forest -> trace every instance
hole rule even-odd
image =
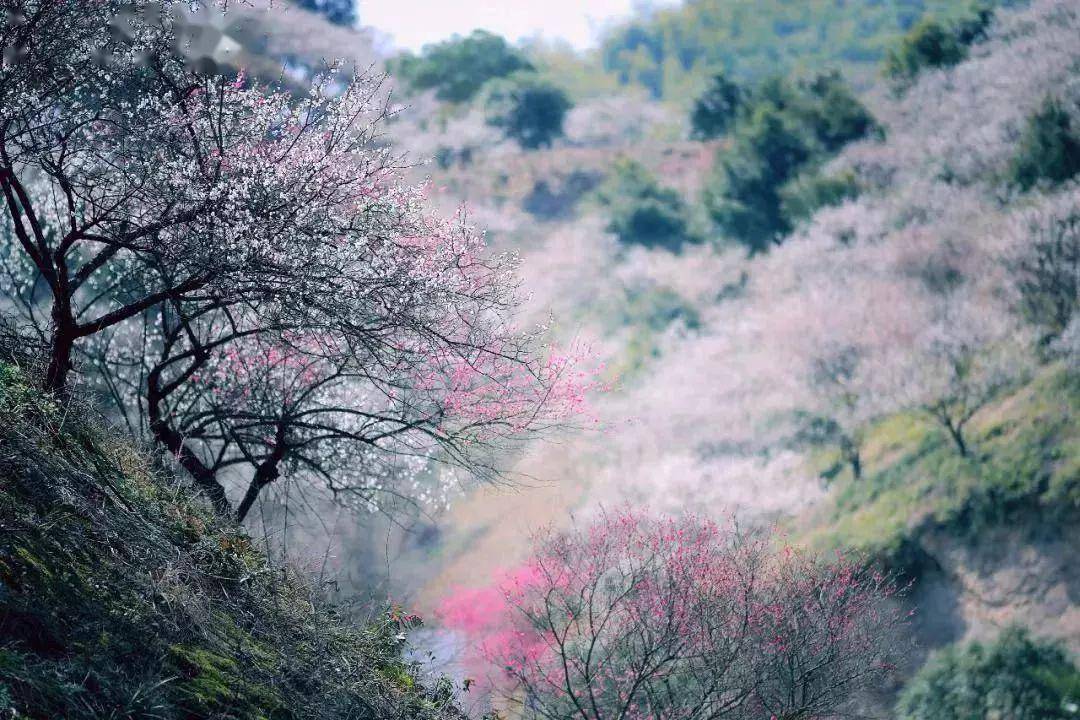
[[[1080,718],[1080,314],[1080,6],[1071,0],[693,0],[641,6],[601,26],[588,49],[542,36],[511,39],[484,26],[412,49],[395,47],[355,0],[0,0],[0,718],[287,720],[830,720],[1031,720]]]

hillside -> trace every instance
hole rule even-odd
[[[796,3],[774,0],[749,4],[731,0],[694,0],[675,8],[663,9],[615,29],[606,38],[600,53],[604,70],[615,75],[622,84],[645,87],[653,97],[677,101],[697,93],[710,72],[723,71],[742,80],[758,79],[765,74],[820,71],[838,66],[864,86],[872,82],[885,55],[910,28],[928,16],[947,22],[964,16],[974,4],[952,0],[916,0],[897,2],[815,0]]]
[[[105,428],[88,410],[57,401],[33,387],[9,355],[0,365],[0,640],[0,713],[17,718],[226,718],[240,720],[307,718],[435,719],[461,716],[448,703],[445,686],[429,692],[414,681],[414,667],[402,659],[403,632],[411,622],[385,616],[372,622],[354,622],[345,608],[335,607],[320,597],[325,589],[305,582],[303,573],[270,566],[248,535],[231,523],[215,519],[208,508],[146,454]]]
[[[1076,180],[1019,191],[1008,179],[1025,125],[1050,95],[1080,119],[1077,77],[1079,17],[1071,4],[1048,0],[998,12],[986,35],[956,67],[926,70],[902,93],[881,83],[862,96],[882,129],[882,136],[852,143],[822,167],[825,177],[853,177],[857,192],[834,206],[821,208],[769,251],[752,257],[714,229],[703,230],[704,240],[675,252],[622,242],[609,231],[607,211],[583,185],[600,188],[623,157],[640,163],[697,213],[715,161],[732,138],[693,143],[672,129],[684,121],[663,105],[620,98],[583,102],[567,116],[567,137],[549,149],[525,153],[493,136],[473,142],[468,157],[430,168],[437,193],[448,206],[463,199],[500,247],[520,249],[537,319],[553,309],[559,327],[597,348],[616,380],[616,391],[596,402],[603,431],[535,449],[518,466],[524,475],[544,481],[521,491],[481,490],[456,505],[438,527],[439,546],[419,547],[404,536],[397,547],[404,563],[427,568],[419,602],[430,609],[455,588],[480,586],[521,557],[533,529],[624,502],[674,512],[689,508],[781,525],[814,547],[855,549],[916,580],[917,631],[924,653],[948,643],[988,637],[1017,621],[1078,651],[1075,572],[1068,560],[1075,537],[1080,456],[1074,335],[1046,338],[1048,319],[1028,312],[1015,270],[1032,247],[1061,229],[1067,239],[1080,202]],[[968,453],[962,456],[929,409],[936,395],[948,395],[951,372],[942,348],[964,349],[985,374],[976,411],[966,426]],[[458,117],[425,139],[435,144],[473,136],[454,133],[455,123],[481,134],[482,126]],[[845,432],[860,445],[861,477],[855,479],[841,449]],[[838,367],[846,388],[829,382],[827,369]],[[552,213],[536,212],[539,193]]]

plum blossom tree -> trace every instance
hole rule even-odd
[[[543,533],[528,564],[502,584],[502,606],[490,609],[503,620],[477,641],[484,655],[503,669],[528,718],[792,718],[841,716],[851,696],[888,675],[899,652],[904,613],[888,602],[899,590],[892,581],[842,557],[831,564],[791,548],[775,550],[765,535],[751,536],[695,517],[661,518],[623,509],[565,533]],[[443,608],[443,618],[453,620],[469,617],[452,598]]]
[[[958,291],[942,305],[937,319],[925,330],[908,359],[913,364],[907,375],[912,388],[910,392],[917,405],[946,431],[960,456],[969,457],[972,448],[966,430],[971,419],[1006,387],[1022,377],[1029,361],[1025,349],[1030,344],[1023,330],[1007,318],[988,314],[974,297],[965,297]]]
[[[235,513],[241,520],[262,488],[285,473],[321,482],[333,493],[358,496],[369,505],[382,493],[401,492],[432,458],[465,468],[488,480],[496,476],[496,446],[550,428],[580,409],[589,381],[574,373],[574,358],[541,348],[539,335],[515,330],[512,315],[519,301],[512,257],[492,254],[464,216],[446,220],[426,211],[426,189],[403,183],[403,164],[380,133],[389,103],[380,78],[339,73],[333,65],[301,96],[201,71],[180,54],[183,3],[52,0],[10,0],[3,32],[4,64],[0,71],[0,173],[7,247],[5,295],[50,348],[45,383],[58,393],[69,390],[75,358],[83,358],[89,375],[181,465],[221,512],[233,514],[223,477],[233,472],[248,482]]]

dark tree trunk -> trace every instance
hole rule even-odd
[[[196,485],[208,498],[218,514],[224,517],[232,517],[232,509],[223,486],[217,479],[216,473],[188,448],[181,435],[172,428],[162,415],[161,406],[163,399],[161,394],[159,369],[155,368],[148,376],[148,388],[147,399],[150,430],[154,438],[166,448],[176,461],[188,474]]]
[[[277,479],[280,475],[276,462],[265,461],[258,466],[243,498],[236,511],[236,522],[243,522],[262,489]]]

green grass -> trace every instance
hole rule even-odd
[[[920,413],[911,412],[890,416],[869,429],[863,450],[864,478],[856,483],[847,472],[838,474],[827,502],[809,521],[803,533],[810,544],[825,548],[849,548],[864,552],[887,563],[911,569],[909,553],[923,527],[945,528],[960,537],[972,537],[988,526],[1003,524],[1032,511],[1045,523],[1064,521],[1080,509],[1080,377],[1057,365],[1043,369],[1032,381],[1003,395],[973,418],[969,430],[970,457],[961,457],[944,431]],[[836,462],[829,452],[818,452],[810,462],[822,471]]]
[[[217,718],[233,720],[283,720],[315,718],[425,719],[460,717],[443,685],[432,693],[415,681],[416,667],[402,659],[398,624],[387,617],[359,623],[327,602],[296,573],[272,566],[238,527],[219,520],[149,456],[103,428],[88,412],[39,392],[17,366],[0,362],[0,717],[32,718]]]

